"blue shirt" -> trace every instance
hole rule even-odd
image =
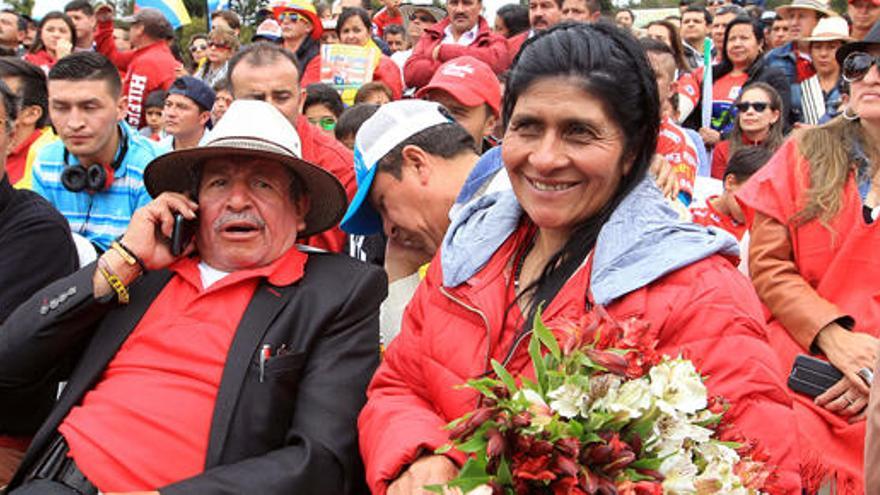
[[[789,81],[791,94],[790,95],[792,121],[790,124],[803,121],[803,114],[801,106],[802,100],[800,84],[797,79],[797,56],[794,50],[794,42],[791,42],[776,48],[767,53],[765,57],[765,61],[768,67],[774,67],[782,70],[785,74]]]
[[[155,143],[133,131],[126,123],[119,122],[129,148],[118,169],[114,171],[114,180],[109,190],[91,194],[85,191],[73,192],[65,188],[61,181],[61,175],[65,167],[79,165],[78,159],[71,154],[66,164],[64,158],[64,144],[60,139],[47,145],[39,152],[33,167],[33,190],[44,197],[57,208],[70,224],[71,231],[83,235],[101,250],[107,250],[114,239],[124,233],[135,210],[148,203],[151,199],[143,183],[143,172],[147,164],[161,153]],[[121,146],[116,155],[121,152]]]

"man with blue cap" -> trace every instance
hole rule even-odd
[[[385,345],[398,333],[400,318],[419,281],[419,267],[430,261],[438,249],[450,222],[450,210],[479,158],[475,150],[474,140],[462,126],[454,121],[444,107],[437,103],[420,100],[403,100],[384,105],[362,125],[356,136],[354,158],[358,189],[341,223],[341,228],[350,234],[371,235],[384,231],[388,239],[384,264],[390,280],[389,295],[380,313],[380,330]]]
[[[167,151],[180,150],[200,146],[208,140],[211,123],[211,112],[215,99],[215,93],[213,89],[201,80],[191,76],[184,76],[175,80],[169,89],[163,110],[163,117],[164,129],[167,135],[159,144]]]

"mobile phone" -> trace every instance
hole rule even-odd
[[[197,223],[197,219],[187,220],[181,212],[174,215],[174,224],[171,239],[171,252],[173,256],[178,257],[183,253],[195,233]]]
[[[808,355],[798,355],[795,360],[794,364],[788,379],[788,385],[790,389],[813,398],[823,393],[845,376],[830,363],[826,361],[818,359]]]

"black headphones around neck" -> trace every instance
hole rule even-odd
[[[65,146],[63,153],[65,167],[61,175],[62,185],[71,192],[87,191],[89,195],[108,190],[112,185],[115,177],[114,172],[118,170],[125,158],[128,150],[127,137],[121,126],[117,126],[121,149],[116,159],[109,165],[95,163],[88,165],[69,165],[69,159],[70,153]]]

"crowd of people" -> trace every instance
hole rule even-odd
[[[880,354],[880,259],[873,256],[880,199],[880,0],[849,0],[846,12],[836,12],[823,0],[793,0],[773,10],[748,2],[681,0],[679,14],[644,22],[634,10],[602,11],[598,0],[537,0],[504,6],[487,20],[481,0],[447,0],[444,6],[340,0],[331,5],[303,0],[276,0],[245,21],[229,9],[210,13],[209,31],[181,38],[161,11],[147,7],[123,17],[110,5],[75,0],[37,20],[12,10],[0,11],[0,489],[14,495],[180,493],[422,494],[425,486],[451,481],[468,458],[464,452],[438,450],[450,441],[446,424],[473,409],[478,393],[460,386],[469,379],[492,375],[495,360],[516,377],[533,374],[526,340],[537,314],[554,330],[602,308],[615,318],[642,318],[662,354],[693,358],[712,393],[728,400],[730,420],[761,447],[773,469],[773,494],[880,494],[880,386],[872,382]],[[808,394],[788,382],[793,368],[806,354],[838,378]]]

